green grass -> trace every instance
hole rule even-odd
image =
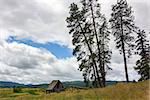
[[[21,89],[21,93],[15,93],[14,94],[13,89],[9,89],[5,88],[6,89],[0,89],[0,100],[149,100],[149,95],[150,97],[149,90],[149,84],[150,80],[148,81],[136,83],[120,83],[116,85],[105,87],[107,88],[89,89],[85,90],[79,89],[69,89],[65,91],[58,93],[45,94],[44,90],[43,89],[29,88],[23,88]]]

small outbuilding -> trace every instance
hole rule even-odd
[[[46,93],[57,92],[63,91],[64,90],[64,86],[63,85],[59,80],[53,80],[49,85],[47,89],[46,88]]]

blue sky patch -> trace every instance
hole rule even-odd
[[[62,46],[58,44],[50,42],[44,44],[42,43],[37,43],[31,40],[25,39],[16,39],[16,37],[15,36],[11,36],[6,40],[9,44],[10,43],[14,42],[21,43],[34,47],[39,48],[44,48],[51,52],[53,54],[59,59],[65,58],[68,57],[72,57],[72,50],[70,49],[66,46]]]

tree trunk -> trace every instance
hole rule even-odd
[[[124,61],[125,71],[126,81],[129,82],[128,72],[127,67],[126,55],[125,51],[125,47],[123,34],[123,30],[122,19],[122,15],[121,18],[121,33],[122,31],[121,35],[122,33],[121,39],[122,45],[123,55]]]
[[[92,50],[86,36],[79,22],[79,25],[80,27],[86,42],[91,55],[93,54]],[[93,70],[94,74],[95,80],[94,80],[96,84],[96,88],[97,86],[98,88],[96,80],[98,78],[96,77],[97,67],[96,62],[94,58],[92,58],[92,60],[94,64],[93,68],[94,72]],[[95,67],[94,68],[94,66],[95,66]],[[98,74],[97,75],[98,77]]]
[[[126,57],[124,45],[124,42],[122,40],[122,47],[124,60],[125,71],[126,81],[129,82],[128,74],[127,65]]]
[[[99,67],[99,69],[102,64],[101,61],[101,57],[100,53],[101,55],[99,43],[98,36],[96,29],[95,20],[93,11],[92,2],[91,5],[90,4],[91,8],[92,18],[93,21],[94,31],[96,38],[96,40],[97,44],[96,42],[98,49],[99,63],[100,61]],[[98,70],[98,68],[96,68],[98,74],[98,78],[99,84],[101,87],[102,85],[100,84],[104,82],[101,82]],[[100,71],[101,71],[101,70],[100,69]]]

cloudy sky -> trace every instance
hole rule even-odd
[[[69,36],[68,31],[65,20],[68,15],[68,8],[71,2],[78,2],[78,0],[0,0],[0,81],[10,81],[28,84],[31,83],[35,84],[42,83],[47,83],[53,80],[58,79],[62,81],[82,80],[82,74],[78,70],[78,65],[76,61],[75,57],[72,56],[72,49],[71,36]],[[150,1],[148,0],[127,0],[133,8],[134,12],[136,25],[145,30],[148,31],[150,30]],[[111,41],[110,46],[113,52],[111,63],[113,70],[108,72],[107,79],[110,80],[125,80],[124,66],[122,57],[114,47],[115,43]],[[102,12],[105,13],[106,17],[110,18],[111,9],[111,5],[115,3],[118,0],[101,0],[100,2],[102,5]],[[137,79],[139,77],[133,68],[135,62],[137,57],[134,56],[130,59],[128,59],[129,75],[130,80]],[[150,35],[148,35],[148,39],[150,39]]]

